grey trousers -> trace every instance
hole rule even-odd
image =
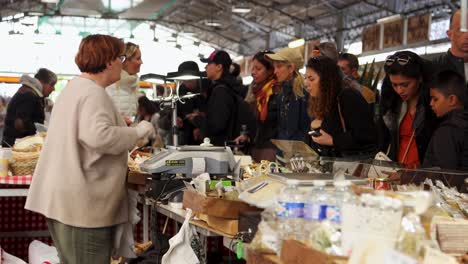
[[[114,226],[99,228],[82,228],[69,226],[52,219],[47,219],[48,228],[53,240],[54,245],[57,249],[61,264],[106,264],[110,263],[111,253],[113,246],[113,240]]]

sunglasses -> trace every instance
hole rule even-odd
[[[390,66],[394,64],[396,61],[399,65],[403,66],[407,65],[411,60],[412,59],[410,56],[406,55],[394,56],[396,55],[391,55],[386,58],[385,63],[386,66]]]
[[[117,57],[123,62],[125,62],[126,58],[126,55],[121,55]]]

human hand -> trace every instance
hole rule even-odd
[[[247,135],[243,134],[239,136],[235,139],[234,140],[238,146],[239,145],[241,144],[241,143],[250,141],[250,139]]]
[[[193,136],[194,140],[199,140],[201,135],[201,132],[199,128],[195,128],[193,131]]]
[[[183,120],[179,117],[177,117],[176,122],[177,127],[182,128],[183,126]]]
[[[123,118],[127,126],[129,126],[133,123],[130,117],[126,116],[123,117]]]
[[[320,128],[320,133],[321,135],[317,137],[311,136],[313,137],[311,137],[314,142],[321,145],[328,146],[334,146],[333,139],[330,134],[327,133],[321,129]]]
[[[398,181],[402,178],[401,177],[400,173],[396,172],[384,171],[382,171],[382,173],[387,175],[390,180],[394,181]]]
[[[188,114],[185,116],[187,120],[190,120],[188,121],[192,122],[194,118],[200,115],[199,113],[192,113]]]
[[[138,138],[142,138],[147,137],[155,133],[155,131],[153,125],[149,122],[145,120],[144,120],[140,122],[139,122],[137,126],[135,127],[138,137]]]

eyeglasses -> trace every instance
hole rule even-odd
[[[391,55],[387,57],[385,63],[386,66],[390,66],[394,64],[396,62],[398,62],[399,65],[404,66],[408,64],[411,60],[411,57],[407,55],[401,55],[399,56]]]
[[[123,62],[125,62],[126,58],[126,55],[121,55],[117,57]]]

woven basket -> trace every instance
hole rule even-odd
[[[25,161],[15,161],[9,164],[12,172],[15,176],[27,175],[31,175],[33,174],[37,163],[37,159],[33,160]]]
[[[39,152],[22,152],[12,151],[12,158],[13,158],[9,165],[13,174],[13,175],[17,176],[24,175],[32,175],[36,166],[39,156]]]

